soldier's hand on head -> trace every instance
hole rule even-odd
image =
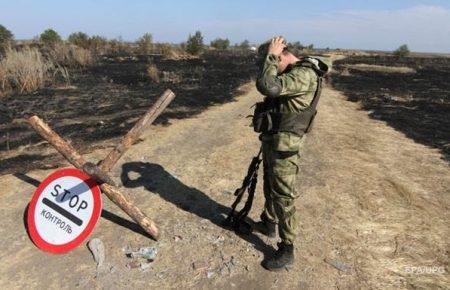
[[[283,50],[286,46],[284,38],[280,36],[272,39],[268,49],[268,53],[271,54],[278,56],[282,53]]]

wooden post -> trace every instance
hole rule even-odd
[[[39,134],[52,145],[54,146],[56,150],[62,154],[71,164],[80,169],[83,169],[87,162],[71,145],[62,138],[37,116],[33,116],[27,120],[35,130]],[[135,221],[151,236],[157,240],[159,237],[159,232],[154,222],[143,214],[142,211],[129,201],[126,198],[119,190],[119,189],[103,182],[100,187],[107,197],[124,211]],[[109,178],[109,176],[99,169],[96,170]]]
[[[100,164],[99,167],[105,172],[109,172],[115,164],[121,157],[136,141],[145,129],[147,125],[151,124],[163,111],[170,103],[175,97],[175,94],[169,89],[167,89],[156,102],[145,114],[133,127],[122,139],[120,143],[114,148]]]

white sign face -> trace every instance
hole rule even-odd
[[[64,169],[53,173],[43,181],[36,191],[34,196],[30,204],[28,214],[28,224],[31,237],[37,246],[45,251],[56,253],[64,253],[78,246],[90,233],[93,229],[100,215],[101,207],[101,202],[100,191],[96,183],[87,175],[76,169]]]

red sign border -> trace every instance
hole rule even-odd
[[[101,191],[95,180],[83,172],[75,168],[66,168],[54,172],[44,179],[44,181],[39,185],[34,194],[32,199],[29,204],[27,218],[28,230],[33,243],[39,248],[46,252],[54,254],[59,254],[66,253],[78,246],[86,239],[93,230],[100,216],[102,207]],[[36,227],[34,218],[37,202],[44,189],[53,181],[64,176],[71,176],[76,177],[87,183],[93,194],[94,206],[91,218],[88,224],[78,237],[67,243],[66,244],[58,245],[51,244],[45,241],[39,234]]]

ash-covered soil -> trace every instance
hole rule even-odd
[[[371,111],[370,117],[386,122],[390,126],[403,133],[417,142],[439,149],[443,154],[443,158],[450,162],[450,58],[416,57],[397,58],[389,56],[357,56],[343,59],[335,62],[336,73],[333,77],[333,86],[344,93],[350,101],[361,101],[363,108]],[[370,66],[387,66],[385,70],[379,67],[370,70]],[[390,67],[401,68],[397,71],[390,69]]]
[[[117,138],[125,134],[135,122],[156,100],[165,89],[170,88],[175,92],[176,98],[157,120],[157,124],[170,125],[170,120],[190,117],[199,113],[211,106],[232,101],[235,95],[240,93],[238,87],[255,77],[254,53],[237,54],[223,53],[208,53],[197,59],[177,60],[166,60],[158,56],[120,57],[103,57],[99,64],[86,71],[71,71],[71,85],[67,88],[50,88],[28,95],[14,95],[0,100],[0,156],[2,160],[0,164],[0,174],[15,172],[24,172],[37,168],[50,168],[58,166],[62,160],[58,155],[48,154],[48,144],[42,144],[42,139],[29,127],[24,118],[33,115],[37,115],[46,121],[59,134],[72,142],[77,149],[84,153],[89,152],[95,148],[107,146]],[[160,83],[151,80],[146,73],[147,66],[152,63],[159,69]]]

